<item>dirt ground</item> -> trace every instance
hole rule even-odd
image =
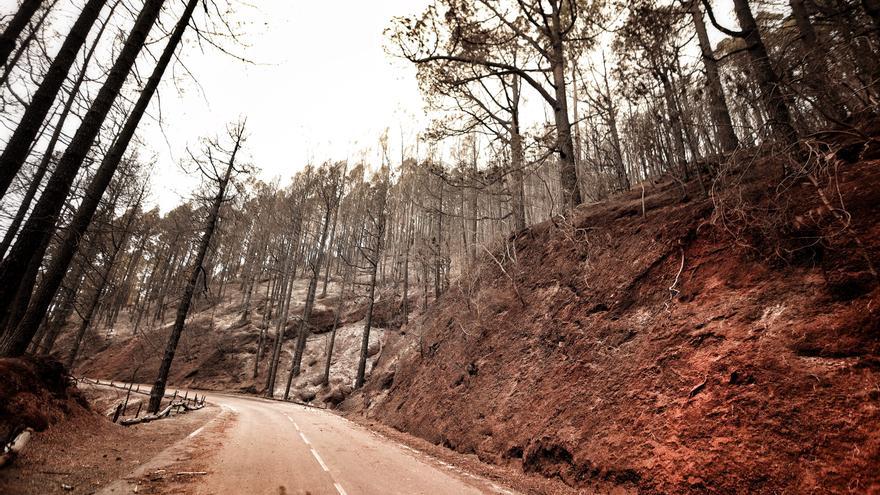
[[[559,489],[533,488],[536,493],[632,491],[653,493],[880,493],[880,332],[880,288],[872,271],[880,259],[880,160],[841,162],[820,175],[821,192],[805,178],[779,183],[778,164],[744,157],[746,165],[707,187],[711,194],[705,198],[693,181],[685,189],[670,179],[638,189],[516,233],[494,247],[496,256],[473,267],[424,315],[415,313],[407,326],[393,329],[393,310],[378,319],[389,328],[376,331],[375,366],[366,387],[341,404],[344,411],[420,438],[457,463],[481,462],[498,466],[498,476],[546,477]],[[252,376],[261,313],[254,311],[250,321],[239,324],[240,295],[231,287],[225,299],[193,316],[182,339],[172,378],[175,383],[209,389],[260,392],[265,382],[265,365],[256,378]],[[160,327],[133,338],[121,328],[111,339],[93,334],[79,373],[123,380],[151,381],[167,328]],[[311,336],[304,361],[306,372],[294,385],[295,399],[324,398],[313,382],[321,365],[325,335]],[[337,385],[349,379],[361,308],[353,302],[341,331],[339,355]],[[278,382],[285,383],[295,326],[290,324]],[[328,297],[315,308],[325,324],[336,301]],[[833,210],[823,204],[819,191],[832,201]]]
[[[36,435],[12,465],[0,471],[0,493],[13,495],[72,494],[93,494],[113,481],[130,474],[144,463],[203,425],[218,414],[218,407],[209,406],[202,409],[166,419],[128,427],[114,424],[97,412],[81,409],[72,412],[69,416]],[[87,395],[98,402],[115,401],[116,389],[106,389],[106,394],[91,392]]]

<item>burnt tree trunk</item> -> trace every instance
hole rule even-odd
[[[0,265],[0,319],[10,325],[10,314],[27,307],[35,276],[26,276],[27,266],[42,259],[48,244],[48,239],[55,233],[55,224],[69,193],[73,181],[80,169],[106,117],[145,43],[148,33],[159,16],[164,0],[148,0],[139,15],[121,51],[101,88],[66,150],[17,240],[6,259]],[[22,339],[18,332],[6,332],[0,344],[0,356],[14,356],[23,352]],[[13,309],[13,299],[18,301]],[[5,170],[5,163],[0,169]]]
[[[9,22],[6,27],[0,35],[0,66],[5,65],[9,56],[15,47],[16,41],[21,33],[28,24],[35,13],[42,3],[42,0],[24,0],[16,13]]]
[[[227,186],[234,168],[236,155],[241,145],[243,131],[238,135],[224,174],[219,182],[217,194],[213,198],[209,211],[204,232],[201,238],[195,258],[177,310],[175,321],[170,334],[156,380],[151,390],[148,411],[152,413],[158,412],[165,389],[169,373],[180,337],[191,305],[197,282],[203,270],[203,264],[218,221],[220,208],[224,200]]]
[[[4,196],[15,176],[23,164],[29,152],[31,145],[37,134],[66,78],[79,50],[85,42],[89,32],[107,0],[89,0],[78,17],[54,59],[43,80],[36,91],[21,120],[7,143],[0,158],[0,199]]]
[[[717,61],[715,57],[698,2],[694,0],[690,4],[690,12],[700,47],[703,65],[706,72],[710,111],[715,128],[715,134],[721,145],[722,152],[730,152],[738,147],[738,139],[734,130],[724,93]]]
[[[22,345],[26,348],[37,329],[62,281],[75,254],[81,238],[90,225],[101,198],[109,185],[141,120],[188,25],[194,10],[200,0],[190,0],[185,9],[153,71],[123,127],[113,145],[100,164],[67,231],[56,255],[52,260],[34,297],[30,306],[14,331],[19,350]]]

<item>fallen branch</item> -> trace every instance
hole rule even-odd
[[[124,426],[128,426],[136,424],[145,423],[164,418],[169,416],[172,409],[180,404],[169,404],[168,406],[157,414],[148,414],[140,418],[126,419],[119,422]]]
[[[693,387],[690,391],[688,395],[689,399],[694,397],[702,391],[705,387],[707,383],[707,378],[703,378],[705,379],[699,384]]]

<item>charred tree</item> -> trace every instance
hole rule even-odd
[[[206,163],[196,160],[199,167],[209,180],[216,182],[218,188],[210,204],[204,232],[201,237],[188,279],[184,288],[158,373],[157,378],[151,390],[148,412],[157,413],[164,395],[168,376],[192,301],[199,277],[204,275],[204,262],[218,221],[220,209],[225,199],[227,187],[234,171],[236,172],[236,158],[245,138],[244,122],[230,129],[229,134],[233,141],[232,149],[228,153],[228,158],[224,172],[220,173],[214,156],[215,150],[223,151],[219,144],[209,142],[206,149]]]

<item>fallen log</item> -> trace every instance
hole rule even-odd
[[[126,419],[119,422],[124,426],[128,426],[136,424],[145,423],[164,418],[170,415],[171,410],[175,407],[175,404],[170,404],[157,414],[148,414],[140,418]]]
[[[137,424],[145,423],[168,417],[173,409],[183,409],[186,411],[192,411],[200,409],[204,407],[204,405],[194,406],[189,405],[184,402],[175,402],[165,407],[163,410],[156,414],[148,414],[139,418],[135,417],[135,418],[124,419],[120,421],[120,424],[124,426],[129,426]]]

